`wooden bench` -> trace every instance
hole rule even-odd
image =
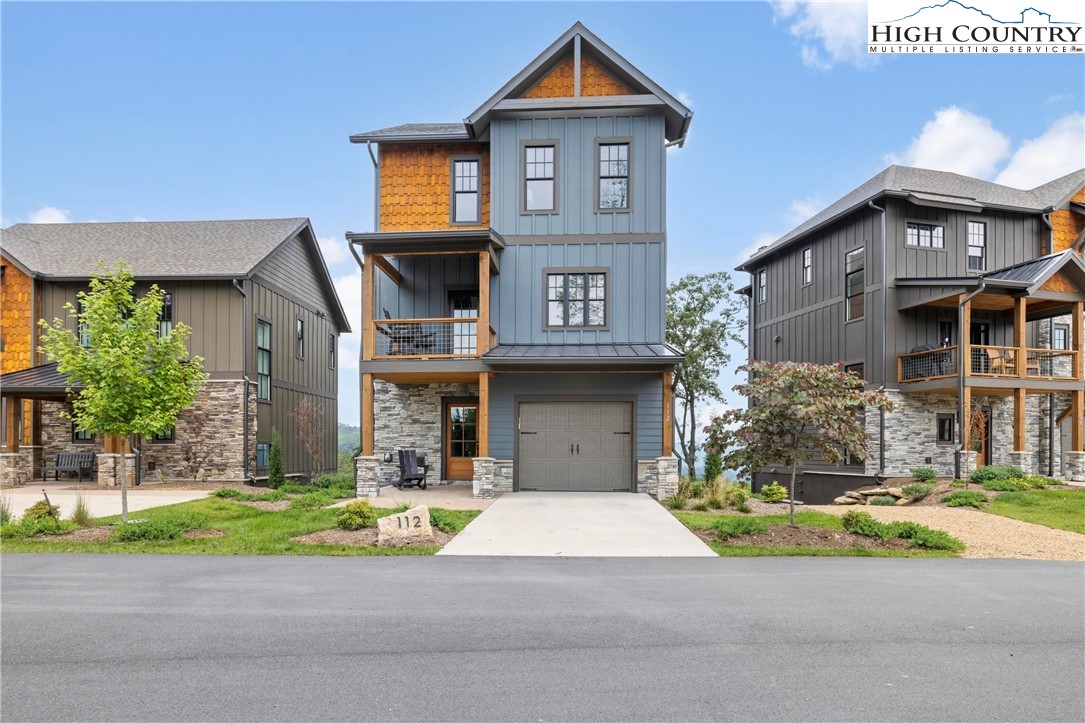
[[[84,474],[89,480],[93,473],[95,458],[94,453],[86,452],[58,452],[54,465],[48,466],[43,461],[42,472],[42,479],[46,479],[46,475],[51,472],[55,474],[55,480],[59,480],[59,473],[64,472],[78,475],[79,481],[84,481]]]

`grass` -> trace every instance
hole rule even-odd
[[[828,556],[832,557],[847,556],[872,557],[957,557],[953,552],[913,548],[899,550],[874,550],[866,548],[800,548],[770,547],[723,543],[709,540],[708,544],[719,556],[736,557],[765,556]],[[843,531],[841,517],[823,512],[802,511],[796,513],[796,525]],[[693,512],[676,512],[675,517],[691,530],[705,530],[715,528],[719,523],[721,516],[713,514],[700,514]],[[754,518],[767,524],[788,524],[788,514],[758,516]]]
[[[989,513],[1045,526],[1051,528],[1085,534],[1085,488],[1072,490],[1039,490],[1012,492],[1005,492],[996,496],[984,511]]]
[[[141,511],[138,516],[150,520],[175,517],[180,513],[198,515],[206,520],[206,528],[226,531],[224,537],[157,541],[112,542],[92,543],[60,540],[8,539],[3,541],[3,552],[70,552],[228,555],[322,555],[345,556],[402,555],[432,555],[440,548],[436,546],[423,546],[400,548],[372,548],[342,545],[321,545],[293,542],[289,538],[336,527],[335,517],[339,509],[289,509],[279,512],[268,512],[214,497]],[[478,515],[479,511],[435,510],[442,530],[459,532]],[[119,515],[96,520],[100,525],[119,521]],[[394,513],[391,509],[377,509],[378,517]]]

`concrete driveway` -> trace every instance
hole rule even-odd
[[[503,556],[625,557],[716,557],[715,553],[654,500],[645,494],[605,493],[520,492],[505,495],[495,502],[437,554],[444,555]]]
[[[45,487],[52,505],[59,506],[61,516],[67,518],[73,510],[77,496],[83,495],[94,518],[121,514],[121,494],[119,489],[102,489],[72,490],[52,489]],[[176,504],[206,497],[208,490],[155,490],[139,488],[129,490],[127,496],[129,513],[154,507]],[[13,489],[3,489],[2,494],[10,499],[12,515],[19,516],[28,508],[44,498],[41,491],[43,487],[40,483],[36,486],[32,484]]]

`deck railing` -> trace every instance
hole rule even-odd
[[[1030,349],[1026,349],[1026,375],[1031,378],[1066,379],[1073,379],[1078,352],[1070,350]]]
[[[958,346],[949,346],[920,352],[898,355],[898,379],[902,382],[935,379],[956,376],[958,368]]]
[[[972,376],[997,377],[1018,377],[1020,372],[1018,348],[1013,347],[986,345],[971,345],[970,350],[970,357],[971,361],[969,371]]]
[[[373,358],[472,358],[480,356],[478,349],[478,318],[431,318],[427,319],[387,319],[375,321],[376,337]],[[489,339],[495,339],[496,335],[491,326]]]
[[[1019,349],[1015,347],[988,345],[969,345],[969,362],[966,372],[975,377],[1048,379],[1057,380],[1072,380],[1079,365],[1077,351],[1042,349]],[[898,355],[898,381],[903,382],[913,382],[952,377],[958,373],[958,347],[953,346],[906,354]]]

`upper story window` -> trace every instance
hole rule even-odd
[[[845,257],[845,308],[847,321],[863,318],[864,314],[864,296],[865,284],[864,279],[865,249],[861,248],[847,253]]]
[[[914,222],[907,222],[906,245],[922,248],[944,249],[944,227],[940,225]]]
[[[304,359],[305,341],[305,322],[300,316],[296,320],[296,359]]]
[[[986,223],[973,221],[968,221],[968,270],[986,270],[986,248],[987,244],[986,231]]]
[[[757,297],[758,303],[765,303],[767,299],[767,270],[762,270],[757,273]]]
[[[556,140],[523,145],[523,213],[553,213],[557,211],[557,202],[558,194],[557,185],[558,157]]]
[[[77,301],[76,306],[78,314],[80,318],[78,322],[78,337],[80,346],[88,349],[91,345],[91,338],[89,330],[89,325],[81,318],[85,311],[85,306],[82,301]]]
[[[618,142],[600,141],[597,147],[598,163],[597,194],[597,211],[622,211],[630,209],[630,141],[623,140]]]
[[[605,270],[569,272],[546,272],[547,304],[546,327],[590,327],[601,328],[606,326],[607,282],[607,274]]]
[[[480,176],[480,162],[478,158],[470,159],[454,159],[452,166],[453,185],[452,212],[451,222],[455,224],[475,224],[480,223],[481,213],[481,198],[479,182]]]
[[[271,349],[271,327],[270,323],[258,320],[256,326],[257,366],[257,399],[266,401],[270,399]]]
[[[1070,330],[1068,325],[1059,324],[1053,326],[1052,333],[1052,339],[1051,348],[1055,350],[1070,350],[1069,342]]]
[[[802,282],[804,285],[812,283],[812,248],[805,248],[802,253]]]
[[[159,315],[159,335],[163,337],[167,336],[173,329],[173,293],[165,293],[163,296],[162,308]]]
[[[328,337],[328,347],[329,369],[336,369],[336,357],[337,341],[335,333],[331,333]]]

